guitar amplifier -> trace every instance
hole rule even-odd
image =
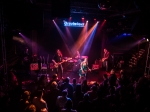
[[[101,67],[97,64],[93,64],[92,67],[93,70],[96,70],[100,68]]]
[[[39,68],[38,63],[31,63],[30,65],[30,69],[31,71],[34,70],[39,70]]]
[[[47,66],[44,62],[42,65],[41,63],[41,69],[43,70],[47,70]]]
[[[50,63],[50,69],[53,69],[54,68],[54,64],[52,63]]]

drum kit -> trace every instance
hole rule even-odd
[[[88,56],[81,56],[81,58],[77,59],[78,58],[73,58],[65,63],[67,63],[67,67],[66,65],[67,70],[72,71],[78,71],[80,67],[80,63],[86,58],[88,58]],[[65,57],[67,59],[71,57]]]

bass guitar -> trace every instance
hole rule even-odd
[[[59,65],[72,59],[73,58],[68,58],[68,59],[61,61],[63,62],[58,62],[58,63],[54,60],[52,60],[54,64],[54,68],[58,68]]]

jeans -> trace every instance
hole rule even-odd
[[[63,76],[63,67],[61,63],[58,67],[58,68],[55,69],[55,72],[58,76],[60,73],[60,78],[64,77]]]
[[[103,68],[106,70],[104,71],[108,71],[108,60],[105,60],[103,63]]]

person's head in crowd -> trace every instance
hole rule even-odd
[[[87,93],[85,93],[83,97],[84,102],[85,101],[88,101],[89,99],[89,94]]]
[[[22,99],[25,100],[29,100],[30,98],[30,94],[32,94],[28,91],[24,91],[23,96],[22,94]]]
[[[26,108],[25,112],[36,112],[36,108],[35,105],[31,104]]]
[[[87,85],[87,80],[83,80],[82,85]]]
[[[63,97],[67,97],[68,93],[67,89],[66,89],[62,91],[62,95]]]
[[[97,87],[99,87],[99,83],[96,81],[92,84],[95,85]]]
[[[122,68],[120,71],[120,74],[123,74],[124,72],[124,70]]]
[[[43,96],[43,90],[38,90],[37,92],[37,96],[38,98],[42,98]]]
[[[110,74],[115,74],[115,70],[113,69],[111,69]]]
[[[104,74],[103,77],[104,80],[108,79],[108,75],[106,74]]]
[[[70,82],[70,78],[68,77],[66,77],[65,82],[68,83]]]
[[[41,112],[48,112],[46,108],[42,108],[44,109],[41,109]]]
[[[72,82],[74,83],[72,84],[76,84],[76,78],[73,78]]]
[[[91,88],[92,91],[95,92],[97,91],[97,88],[94,84]]]
[[[68,110],[72,109],[73,105],[72,100],[70,99],[68,99],[65,105],[65,108]]]
[[[53,81],[51,85],[53,89],[56,89],[58,86],[57,82],[55,81]]]

